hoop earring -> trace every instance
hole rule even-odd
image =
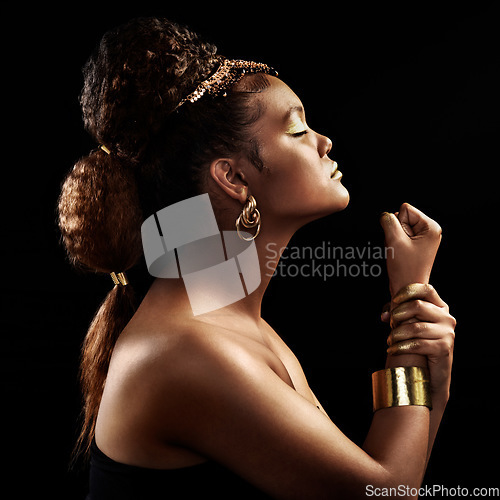
[[[239,238],[245,241],[251,241],[255,239],[259,233],[261,225],[260,222],[260,213],[256,207],[256,201],[254,197],[250,195],[247,200],[242,210],[242,212],[238,217],[236,221],[236,228]],[[246,228],[252,228],[256,227],[256,231],[254,235],[248,238],[243,236],[240,232],[240,223]]]

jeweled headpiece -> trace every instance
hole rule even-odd
[[[213,96],[226,95],[226,90],[241,79],[245,74],[252,73],[265,73],[277,76],[277,72],[266,64],[241,60],[232,60],[221,57],[219,57],[220,64],[217,70],[208,78],[198,85],[194,91],[180,101],[175,110],[188,101],[193,103],[206,94]]]

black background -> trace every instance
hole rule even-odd
[[[218,45],[220,54],[263,62],[273,65],[304,103],[309,126],[333,139],[333,157],[339,164],[352,199],[346,211],[317,221],[297,232],[289,246],[382,247],[383,238],[378,219],[382,210],[394,211],[407,200],[438,221],[443,228],[443,240],[431,280],[458,320],[452,393],[424,483],[466,488],[498,486],[498,388],[497,251],[498,107],[496,101],[499,87],[498,14],[489,3],[462,3],[451,6],[437,3],[349,4],[309,2],[250,4],[143,2],[136,4],[63,4],[5,11],[4,36],[4,139],[3,191],[6,204],[3,221],[4,274],[8,277],[2,288],[2,379],[6,438],[13,474],[6,475],[6,483],[17,486],[16,498],[33,498],[33,491],[54,498],[80,499],[85,492],[85,472],[67,472],[80,407],[77,380],[78,350],[92,315],[111,286],[110,278],[76,273],[68,264],[55,227],[55,206],[62,179],[77,158],[96,146],[83,130],[77,98],[82,85],[81,67],[105,30],[139,15],[162,15],[187,25]],[[381,308],[388,298],[385,270],[381,277],[274,277],[263,303],[263,316],[296,352],[312,387],[335,423],[354,441],[361,445],[371,419],[371,372],[383,367],[388,327],[378,321]],[[343,260],[346,265],[383,265],[381,259]],[[130,274],[139,285],[146,283],[144,268]]]

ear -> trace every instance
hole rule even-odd
[[[237,167],[237,162],[231,158],[222,158],[213,161],[210,165],[210,172],[211,176],[219,187],[232,198],[238,200],[243,204],[246,202],[248,195],[248,186],[244,179],[244,175]]]

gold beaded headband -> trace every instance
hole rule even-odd
[[[219,59],[220,65],[216,71],[207,79],[200,83],[195,90],[179,102],[174,111],[176,110],[186,102],[195,102],[206,94],[214,96],[220,95],[227,96],[226,91],[229,87],[237,82],[247,73],[263,73],[270,74],[274,76],[278,75],[277,71],[265,64],[241,60],[232,60],[221,57]]]
[[[241,60],[230,60],[221,56],[216,59],[220,62],[218,69],[208,78],[198,85],[194,91],[180,101],[173,111],[175,111],[186,102],[194,103],[205,94],[216,96],[221,94],[226,97],[226,91],[229,87],[237,82],[247,74],[263,73],[278,76],[278,72],[271,67],[263,63]],[[111,152],[109,148],[101,143],[100,149],[110,156]]]

